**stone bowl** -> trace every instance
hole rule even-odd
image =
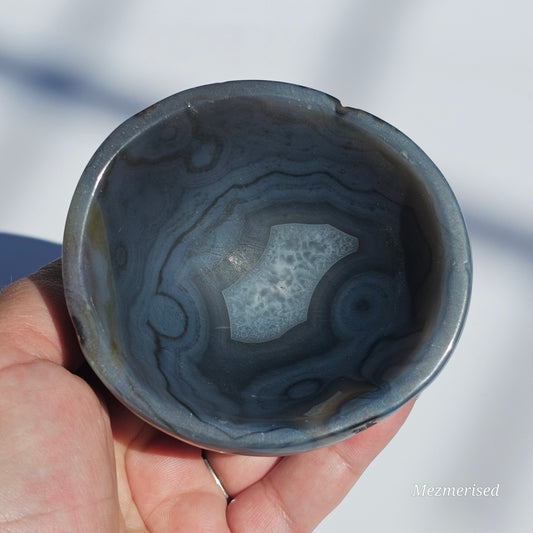
[[[236,81],[193,88],[165,99],[124,122],[104,141],[85,169],[72,200],[65,229],[63,256],[66,301],[85,357],[105,386],[134,413],[160,430],[201,448],[240,454],[285,455],[328,445],[361,431],[396,410],[421,391],[442,368],[454,348],[465,319],[471,287],[470,249],[463,218],[449,185],[427,155],[400,131],[368,113],[344,106],[332,96],[304,87],[269,81]]]

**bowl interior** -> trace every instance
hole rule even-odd
[[[69,305],[88,360],[115,394],[141,416],[166,431],[204,447],[245,452],[297,451],[340,438],[398,407],[415,393],[440,363],[444,352],[428,354],[442,318],[443,297],[450,258],[435,199],[414,161],[421,151],[393,128],[362,112],[343,108],[331,98],[311,92],[296,97],[285,94],[232,95],[171,99],[130,120],[107,146],[114,145],[106,163],[87,167],[84,198],[74,207],[78,233],[76,282],[70,284]]]

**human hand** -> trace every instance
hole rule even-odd
[[[203,460],[202,451],[164,434],[143,422],[111,397],[85,365],[64,303],[60,260],[0,292],[0,532],[56,532],[162,532],[310,532],[342,499],[374,458],[397,432],[412,407],[413,401],[377,425],[333,446],[282,458],[250,457],[207,452],[206,456],[230,496],[230,504]]]

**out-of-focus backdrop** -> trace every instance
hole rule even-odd
[[[532,4],[523,0],[446,0],[271,0],[267,2],[196,0],[172,0],[148,2],[137,0],[3,0],[0,21],[0,287],[59,255],[65,216],[78,178],[95,149],[114,128],[135,112],[175,92],[202,84],[233,79],[273,79],[306,85],[337,96],[343,104],[367,110],[396,126],[421,146],[443,171],[462,205],[472,240],[475,280],[469,319],[455,354],[434,383],[423,393],[405,426],[336,510],[316,529],[320,533],[371,531],[455,533],[521,533],[533,531],[531,496],[533,492],[533,424],[531,420],[533,362],[531,309],[533,302],[533,178],[531,165],[533,129],[533,73]],[[424,485],[498,487],[498,496],[424,497],[415,494]]]

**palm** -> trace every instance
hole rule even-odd
[[[63,301],[60,264],[54,263],[33,276],[11,287],[0,296],[0,529],[12,532],[33,531],[111,532],[224,531],[240,532],[269,531],[309,531],[335,507],[370,462],[398,430],[407,415],[411,405],[366,431],[334,446],[281,459],[224,455],[210,452],[207,457],[233,499],[230,505],[203,461],[201,450],[158,432],[133,415],[111,397],[84,367]]]

